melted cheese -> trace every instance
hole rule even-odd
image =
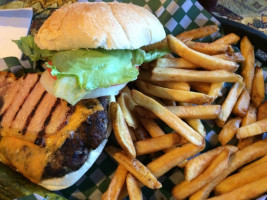
[[[34,144],[33,135],[32,133],[25,133],[26,138],[15,130],[13,130],[8,133],[8,130],[4,129],[1,130],[1,136],[3,136],[0,142],[0,161],[15,167],[17,170],[32,181],[34,182],[38,182],[41,180],[44,169],[49,161],[52,159],[52,155],[60,148],[65,141],[67,137],[75,131],[89,116],[98,111],[104,110],[98,99],[91,99],[80,102],[76,105],[75,112],[70,116],[69,123],[65,126],[59,131],[54,134],[44,137],[46,145],[45,147],[41,147]],[[85,104],[92,105],[92,108],[87,108],[89,107]]]

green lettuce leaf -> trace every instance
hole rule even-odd
[[[168,50],[155,50],[151,52],[146,52],[140,49],[132,50],[115,50],[93,49],[84,49],[60,51],[56,51],[40,50],[34,42],[33,37],[29,36],[23,38],[19,41],[16,42],[23,53],[27,55],[35,61],[39,59],[43,60],[48,59],[52,61],[51,65],[47,64],[47,67],[51,68],[51,74],[57,77],[54,86],[54,92],[55,96],[67,100],[69,103],[74,104],[84,97],[85,95],[98,88],[106,88],[115,85],[129,82],[135,80],[139,73],[137,66],[139,66],[144,62],[148,62],[160,57],[168,53]]]

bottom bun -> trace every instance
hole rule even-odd
[[[106,139],[102,141],[102,143],[95,149],[90,151],[89,155],[87,160],[79,170],[70,173],[65,175],[65,176],[58,178],[54,178],[42,180],[42,181],[37,184],[49,190],[55,191],[65,189],[71,186],[77,182],[89,169],[100,155],[102,152],[108,140],[109,139]],[[107,131],[107,137],[109,136],[112,130],[112,124],[110,118],[110,112],[109,115],[109,123]],[[110,95],[109,99],[109,103],[115,101],[115,97]]]

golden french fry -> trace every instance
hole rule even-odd
[[[191,157],[201,151],[204,147],[202,146],[197,146],[189,143],[179,147],[177,147],[169,151],[163,155],[154,160],[147,165],[147,167],[156,178],[157,176],[157,178],[161,176],[174,167],[188,158]]]
[[[166,38],[164,39],[159,42],[152,44],[142,47],[142,49],[148,52],[149,51],[151,51],[157,49],[167,49],[168,47],[167,40]]]
[[[217,125],[220,127],[222,127],[227,120],[230,115],[237,100],[243,90],[245,86],[246,85],[242,82],[236,82],[232,87],[230,91],[222,105],[220,114],[219,115],[216,121]]]
[[[241,126],[244,126],[254,122],[257,120],[257,111],[255,107],[251,106],[249,106],[249,108],[246,114],[242,120]],[[241,149],[251,144],[255,141],[255,137],[253,135],[252,137],[244,138],[238,140],[238,145],[237,145],[239,149]]]
[[[209,195],[218,184],[223,180],[230,174],[240,167],[267,154],[267,140],[265,139],[266,140],[259,141],[252,144],[240,150],[233,154],[231,158],[229,167],[225,170],[217,177],[204,187],[190,197],[190,200],[194,200],[198,199],[205,200],[209,197]]]
[[[199,52],[210,55],[214,55],[223,53],[228,52],[232,52],[234,51],[230,45],[227,45],[219,43],[206,43],[190,41],[188,41],[184,43],[190,48],[198,52]]]
[[[143,71],[139,73],[138,80],[141,80],[146,82],[153,83],[155,85],[156,85],[167,88],[179,90],[185,90],[189,91],[190,89],[190,85],[188,83],[184,82],[175,82],[171,81],[173,82],[167,81],[152,81],[151,78],[151,73],[149,72]]]
[[[243,167],[239,170],[240,172],[248,170],[257,166],[263,163],[266,163],[267,161],[267,155],[263,157],[262,158],[247,165]]]
[[[241,40],[240,44],[240,48],[241,52],[245,59],[241,64],[241,74],[243,78],[249,93],[250,94],[251,94],[253,78],[254,78],[254,74],[255,66],[254,68],[255,61],[254,52],[254,48],[253,46],[247,37],[248,36],[244,36]]]
[[[190,91],[190,85],[188,83],[184,82],[176,82],[160,81],[154,81],[153,84],[163,87],[171,89],[180,90]]]
[[[238,139],[242,138],[246,138],[252,136],[261,134],[267,131],[267,118],[264,119],[256,122],[255,122],[245,126],[241,127],[237,130],[237,134],[236,135]]]
[[[226,146],[221,146],[206,152],[199,155],[191,159],[186,163],[185,168],[185,172],[184,170],[186,180],[189,181],[195,178],[201,174],[210,164],[214,158],[218,156],[224,149],[228,149],[230,152],[231,153],[235,153],[238,149],[237,147],[230,145],[224,145]]]
[[[176,115],[181,118],[190,119],[216,119],[220,113],[221,107],[220,105],[187,105],[183,106],[167,106],[166,108]]]
[[[205,128],[200,119],[186,119],[186,122],[195,130],[202,136],[204,137],[206,136],[206,132]]]
[[[218,136],[218,139],[222,145],[226,145],[234,136],[241,123],[242,119],[238,117],[237,118],[233,118],[228,121],[223,127]]]
[[[235,174],[228,177],[224,180],[218,185],[216,187],[216,194],[220,195],[231,191],[243,186],[247,184],[255,181],[263,177],[267,176],[267,162],[266,162],[259,164],[259,165],[246,170]]]
[[[152,189],[158,189],[162,187],[161,183],[156,179],[146,166],[145,166],[139,161],[137,159],[128,157],[124,152],[119,150],[114,147],[110,146],[109,145],[106,149],[107,153],[112,157],[120,164],[122,165],[132,174],[142,183],[146,186]]]
[[[151,111],[155,114],[162,120],[170,127],[189,141],[196,145],[201,146],[204,144],[204,138],[201,136],[194,130],[179,118],[153,99],[145,95],[138,91],[134,90],[132,90],[132,97],[134,101],[138,104]]]
[[[205,37],[212,34],[213,33],[214,33],[219,30],[217,26],[215,25],[208,25],[210,26],[206,26],[195,29],[188,31],[183,32],[176,36],[178,38],[191,38],[193,40]]]
[[[215,99],[220,96],[222,96],[222,92],[221,92],[223,88],[224,84],[224,82],[219,82],[217,83],[212,83],[209,90],[208,95],[213,97]]]
[[[191,49],[178,39],[171,35],[168,35],[167,38],[169,48],[175,53],[181,57],[194,64],[205,69],[212,70],[224,70],[232,72],[236,71],[238,68],[238,64],[234,62],[221,59],[204,54]]]
[[[201,93],[208,94],[210,90],[211,84],[212,83],[200,82],[190,82],[189,85],[190,83],[190,88],[193,90]]]
[[[252,86],[251,96],[251,100],[253,104],[256,107],[258,107],[264,99],[265,95],[265,90],[264,81],[263,72],[262,68],[258,67],[255,68],[255,73]]]
[[[261,120],[265,118],[267,118],[267,100],[265,100],[258,108],[257,120]]]
[[[164,131],[160,128],[156,122],[153,121],[155,120],[149,119],[144,119],[146,118],[140,120],[140,121],[146,130],[147,130],[151,137],[156,137],[165,135]]]
[[[135,129],[134,130],[134,131],[137,141],[149,139],[147,138],[150,138],[148,133],[147,132],[144,128],[144,127],[140,125]]]
[[[156,62],[155,67],[159,67],[164,68],[168,67],[171,68],[175,68],[190,69],[194,69],[198,67],[198,66],[193,64],[182,58],[158,58]]]
[[[165,99],[170,100],[176,101],[193,103],[198,104],[202,104],[211,102],[214,99],[207,95],[200,93],[193,92],[182,90],[177,90],[166,88],[165,88],[148,83],[141,81],[137,81],[137,85],[138,87],[143,93]]]
[[[229,165],[229,159],[230,153],[228,149],[224,149],[211,163],[207,169],[201,174],[193,180],[189,181],[186,180],[179,184],[174,187],[172,191],[173,196],[177,199],[184,199],[198,191],[200,189],[211,181],[226,169]]]
[[[168,81],[189,82],[207,82],[211,83],[216,82],[240,82],[242,81],[242,77],[237,74],[233,73],[223,70],[203,71],[191,70],[182,69],[168,68],[155,68],[152,70],[152,74],[151,79],[154,81]]]
[[[211,198],[209,199],[212,200],[218,200],[233,199],[238,200],[249,199],[253,199],[267,192],[267,176],[263,177],[261,177],[261,178],[255,181],[238,188],[228,193],[226,193],[222,195]]]
[[[177,165],[178,167],[183,168],[184,168],[186,164],[188,161],[188,159],[187,159],[183,161]]]
[[[142,194],[142,192],[137,180],[132,174],[128,173],[126,180],[127,189],[129,194],[129,199],[132,200],[141,200],[143,199]]]
[[[236,52],[234,53],[227,53],[215,55],[212,56],[218,58],[220,58],[221,59],[230,61],[235,62],[243,62],[244,60],[244,58],[240,52]]]
[[[174,147],[176,145],[178,145],[181,140],[181,136],[175,133],[170,133],[160,136],[151,138],[144,140],[139,141],[134,144],[135,146],[136,151],[137,155],[142,155],[151,153],[167,149]]]
[[[193,106],[166,106],[166,108],[176,115],[181,118],[188,119],[216,119],[220,113],[221,107],[220,105],[197,105]],[[136,106],[135,109],[135,110],[138,114],[140,116],[147,119],[154,119],[158,118],[155,114],[148,110],[140,106]]]
[[[246,114],[248,110],[250,102],[250,98],[251,99],[249,94],[246,88],[244,88],[235,105],[233,109],[232,113],[240,117],[244,117]]]
[[[127,173],[128,173],[127,169],[123,166],[119,164],[113,177],[106,192],[102,195],[101,200],[111,200],[118,199],[120,192],[121,192],[126,179]]]
[[[110,105],[110,110],[112,121],[114,133],[115,136],[117,141],[120,145],[130,156],[134,158],[136,156],[136,152],[127,126],[122,112],[120,106],[116,102],[112,102]]]
[[[118,99],[117,100],[118,104],[119,104],[122,111],[124,117],[126,121],[129,126],[134,128],[135,130],[138,126],[138,121],[137,117],[136,117],[134,112],[134,108],[136,104],[135,103],[131,98],[130,94],[125,93],[121,93]]]
[[[240,37],[234,33],[229,33],[231,34],[228,34],[220,38],[213,42],[213,43],[220,44],[224,44],[231,45],[238,42],[240,39]]]

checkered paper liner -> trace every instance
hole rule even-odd
[[[219,22],[212,16],[195,0],[123,0],[119,2],[131,3],[142,6],[154,13],[165,27],[166,32],[175,35],[187,30],[189,30],[211,24],[219,24]],[[96,162],[82,178],[70,188],[55,192],[70,200],[83,199],[100,199],[102,194],[105,192],[110,182],[117,167],[117,163],[104,152],[103,152],[97,160]],[[183,170],[176,168],[170,171],[160,178],[159,179],[163,186],[160,190],[154,190],[144,187],[142,189],[144,199],[154,200],[155,199],[173,199],[171,192],[172,188],[184,179]],[[13,72],[18,71],[21,73],[32,72],[31,64],[27,61],[20,61],[14,58],[6,58],[0,59],[0,70],[8,70]],[[217,135],[220,130],[212,121],[202,121],[207,131],[206,142],[206,151],[220,144],[218,143]],[[220,33],[216,33],[205,39],[207,40],[211,40],[219,36]],[[265,68],[265,86],[267,92],[267,68]],[[142,157],[142,162],[146,163],[146,157]],[[267,197],[262,197],[261,200],[265,199]],[[34,199],[33,195],[30,197]]]

